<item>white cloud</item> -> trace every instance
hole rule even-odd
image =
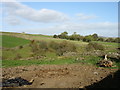
[[[18,25],[22,24],[21,20],[13,16],[9,16],[5,18],[4,21],[6,21],[8,24],[13,25]]]
[[[94,19],[98,17],[95,15],[87,15],[82,13],[78,13],[77,15],[76,13],[77,18],[81,20],[85,20]]]
[[[12,17],[14,16],[15,18],[20,17],[31,21],[45,23],[50,23],[59,22],[63,22],[69,20],[68,16],[63,13],[53,10],[47,9],[36,10],[27,6],[28,5],[24,5],[20,3],[15,1],[16,2],[7,2],[3,3],[5,4],[5,12],[8,16],[12,16]]]
[[[55,34],[60,34],[62,32],[66,31],[70,34],[73,34],[71,33],[76,32],[82,35],[87,35],[91,34],[96,33],[101,36],[116,36],[117,38],[118,34],[118,25],[117,23],[105,22],[102,22],[98,23],[66,23],[53,26],[48,27],[38,28],[39,27],[35,28],[36,27],[23,29],[22,28],[21,32],[25,31],[23,32],[33,33],[48,34],[48,35]],[[21,29],[17,30],[20,31],[20,30]]]
[[[11,29],[11,30],[21,32],[35,33],[46,34],[56,34],[60,33],[64,31],[66,31],[71,34],[74,32],[76,32],[82,35],[93,34],[91,33],[96,33],[102,36],[116,36],[118,32],[118,25],[117,23],[107,22],[98,22],[92,23],[84,22],[80,23],[75,22],[74,18],[69,21],[69,23],[63,21],[68,21],[70,18],[66,15],[65,14],[58,11],[47,9],[44,8],[39,10],[36,10],[13,0],[15,2],[5,2],[5,7],[4,14],[6,22],[13,26]],[[77,18],[82,21],[82,20],[84,21],[94,19],[98,17],[95,15],[87,15],[82,13],[78,13],[77,15],[76,13]],[[14,25],[18,25],[22,23],[22,25],[25,20],[32,21],[32,27],[29,26],[31,26],[30,22],[26,22],[29,24],[24,24],[25,25],[17,29],[14,26]],[[40,22],[42,25],[38,25],[40,23],[34,23],[35,22]],[[56,22],[61,22],[63,23],[58,23],[58,25],[56,25]],[[10,26],[5,26],[8,27]],[[36,26],[37,24],[38,26]],[[49,24],[46,24],[47,23]]]

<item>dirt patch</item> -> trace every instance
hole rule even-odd
[[[118,70],[113,69],[109,69],[100,67],[96,67],[91,65],[71,64],[70,65],[66,64],[68,65],[48,65],[30,66],[23,66],[8,68],[3,68],[3,78],[6,79],[7,79],[15,77],[20,77],[28,81],[32,80],[31,79],[35,81],[30,85],[27,85],[19,86],[21,89],[21,87],[36,88],[82,88],[84,87],[100,81],[106,77],[110,74],[111,74],[117,71]]]

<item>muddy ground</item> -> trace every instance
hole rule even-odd
[[[77,64],[70,64],[68,65],[49,65],[29,66],[23,66],[7,68],[3,68],[2,72],[3,76],[2,78],[7,79],[16,77],[20,77],[26,80],[30,81],[32,79],[34,80],[32,84],[31,85],[27,85],[19,86],[21,88],[82,88],[86,86],[88,86],[96,82],[98,82],[100,81],[109,75],[117,71],[118,70],[105,68],[100,67],[96,67],[91,65]]]

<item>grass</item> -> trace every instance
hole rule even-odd
[[[47,37],[52,38],[52,36],[39,34],[40,35],[36,34],[27,34],[29,35],[42,37]]]
[[[78,53],[82,53],[85,52],[85,48],[88,43],[87,42],[77,41],[68,40],[62,39],[52,38],[52,36],[43,35],[27,34],[15,33],[6,33],[6,35],[0,35],[1,36],[3,36],[0,39],[1,41],[2,39],[2,43],[1,47],[3,44],[3,47],[11,48],[22,45],[26,45],[21,49],[17,49],[3,50],[3,58],[4,56],[2,63],[4,68],[5,67],[13,67],[18,66],[33,65],[50,64],[67,64],[78,63],[82,63],[96,65],[96,64],[101,58],[97,56],[92,56],[86,55],[88,56],[84,56],[85,60],[79,60],[77,61],[75,56],[71,56],[66,58],[62,57],[63,58],[58,58],[58,57],[55,52],[53,52],[47,51],[45,55],[46,55],[46,59],[38,60],[14,60],[17,55],[19,54],[22,58],[26,58],[30,57],[31,53],[32,55],[31,49],[32,48],[27,45],[30,41],[31,40],[27,40],[21,35],[30,36],[31,39],[34,40],[49,42],[52,41],[57,42],[68,41],[75,44],[77,47],[77,51]],[[99,43],[105,46],[106,48],[106,52],[114,52],[118,51],[115,49],[118,47],[118,43],[104,42],[96,41],[94,42]],[[120,67],[120,63],[118,62],[117,64],[115,61],[115,65],[119,66],[114,68],[116,68]],[[20,36],[22,38],[15,37],[11,35],[15,35],[13,34],[17,35],[16,34]],[[10,35],[8,36],[7,34],[8,34]],[[82,56],[77,56],[80,57]]]
[[[115,50],[119,47],[117,46],[120,46],[120,43],[108,42],[95,41],[93,42],[99,43],[103,45],[104,45],[104,46],[106,49],[107,54],[109,52],[117,52],[117,50]]]
[[[2,67],[10,67],[21,66],[32,65],[36,65],[49,64],[57,64],[55,65],[64,64],[70,64],[74,63],[74,60],[72,59],[61,59],[63,60],[59,59],[57,60],[51,60],[53,61],[47,60],[3,60],[2,63]]]
[[[96,41],[94,41],[94,42],[102,44],[109,47],[118,47],[120,43],[108,42]]]
[[[26,58],[30,57],[31,53],[32,55],[31,48],[28,46],[30,45],[27,45],[25,46],[21,49],[14,49],[4,50],[2,51],[2,55],[3,59],[12,60],[14,60],[17,56],[18,55],[22,57],[20,58]]]
[[[28,44],[30,41],[31,40],[28,40],[21,38],[11,36],[3,35],[2,36],[2,47],[10,48],[22,45]]]
[[[55,58],[51,60],[49,60],[49,58],[41,60],[3,60],[2,63],[2,67],[12,67],[21,66],[34,65],[38,65],[49,64],[50,65],[55,64],[56,65],[67,64],[80,63],[82,66],[83,63],[87,65],[90,64],[98,67],[100,67],[96,65],[97,62],[102,59],[102,58],[95,56],[85,56],[85,60],[75,60],[77,59],[73,57],[65,58],[67,57]],[[118,66],[116,67],[108,67],[111,69],[116,69],[120,68],[120,63],[118,63],[114,62],[114,65]]]

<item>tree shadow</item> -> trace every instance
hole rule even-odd
[[[85,87],[86,89],[93,88],[120,88],[120,70],[119,70],[114,73],[109,75],[102,80],[96,83],[94,83],[91,85]]]

